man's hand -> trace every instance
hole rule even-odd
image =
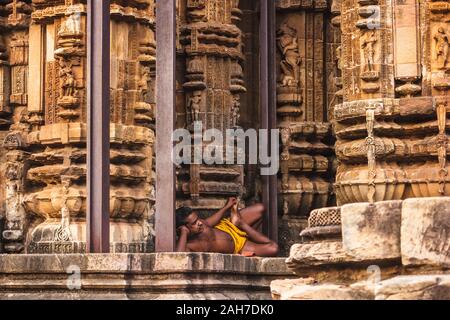
[[[188,229],[186,225],[181,225],[177,230],[179,233],[179,237],[176,250],[178,252],[188,252],[190,251],[187,245],[188,239],[190,232],[189,227]]]
[[[228,210],[234,208],[232,207],[237,206],[238,202],[237,198],[233,197],[230,197],[224,207],[205,220],[206,224],[211,227],[213,227],[220,223],[221,219],[227,214]]]
[[[178,230],[179,234],[181,235],[185,234],[183,235],[189,236],[190,232],[189,228],[185,225],[183,225],[179,227]]]
[[[237,205],[238,201],[237,198],[233,197],[229,198],[225,206],[226,209],[229,209],[236,205]]]

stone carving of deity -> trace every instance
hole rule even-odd
[[[374,71],[375,48],[375,44],[377,41],[376,35],[374,30],[372,30],[365,33],[364,34],[361,38],[361,47],[363,51],[365,66],[364,65],[365,71]]]
[[[149,89],[149,81],[151,80],[150,73],[150,68],[148,67],[143,67],[141,78],[138,84],[138,87],[141,92],[141,101],[144,102],[146,101],[147,96]]]
[[[192,122],[195,122],[200,120],[200,106],[202,99],[202,91],[198,90],[194,91],[192,96],[189,100],[189,101],[188,105],[190,109]]]
[[[7,56],[6,51],[7,51],[5,43],[3,38],[0,34],[0,59],[4,59],[8,57]]]
[[[339,45],[336,49],[335,53],[336,53],[336,59],[338,69],[342,71],[343,70],[343,66],[342,51],[342,47],[340,46]]]
[[[60,68],[59,75],[62,80],[63,78],[63,80],[61,88],[61,97],[73,97],[75,96],[76,84],[76,80],[75,80],[72,68],[72,64],[62,59],[59,60]]]
[[[280,64],[282,73],[282,86],[294,86],[299,83],[299,67],[301,62],[301,58],[299,53],[299,49],[297,35],[297,31],[293,28],[286,22],[284,22],[278,31],[278,38],[277,38],[279,49],[282,54],[282,59]]]
[[[446,69],[446,67],[448,60],[449,46],[450,42],[449,37],[444,28],[443,27],[439,27],[437,32],[434,36],[434,40],[436,41],[436,56],[437,62],[441,69]]]
[[[68,16],[66,20],[62,25],[60,31],[60,33],[78,34],[81,33],[81,14],[79,13],[73,13]]]
[[[240,96],[237,94],[233,96],[233,102],[231,111],[232,127],[234,128],[238,127],[238,125],[240,118],[240,105],[241,107],[240,100]]]

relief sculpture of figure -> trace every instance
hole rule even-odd
[[[67,19],[62,23],[59,32],[60,36],[62,34],[77,34],[81,33],[81,14],[79,13],[74,13],[69,15],[68,15]]]
[[[450,43],[449,37],[443,27],[439,27],[437,32],[434,37],[434,38],[436,42],[436,58],[438,63],[440,67],[440,69],[446,69],[446,67],[448,60],[449,47]]]
[[[361,48],[363,49],[365,65],[365,70],[368,71],[374,71],[375,48],[374,46],[377,41],[376,35],[374,30],[372,30],[365,33],[362,37]]]
[[[62,59],[59,60],[60,68],[59,75],[63,80],[61,88],[61,97],[73,97],[75,96],[76,84],[72,69],[72,64],[67,62]]]
[[[293,86],[299,83],[299,66],[301,62],[301,56],[300,58],[297,36],[297,32],[294,28],[290,27],[288,23],[284,22],[278,31],[278,44],[279,48],[282,53],[282,60],[280,64],[282,73],[282,86]]]
[[[0,35],[0,60],[6,60],[8,58],[7,49],[4,41],[3,36]]]
[[[189,100],[189,101],[188,105],[191,113],[191,118],[193,123],[200,120],[199,114],[200,116],[200,105],[202,98],[202,92],[197,90],[198,91],[194,91],[192,96]]]
[[[240,118],[240,105],[241,107],[240,100],[240,96],[238,95],[234,95],[233,100],[232,108],[231,113],[232,124],[232,128],[234,128],[238,127],[239,122]]]
[[[68,18],[66,22],[67,30],[73,33],[78,34],[81,32],[81,14],[79,13],[72,13]]]
[[[340,46],[338,46],[335,52],[336,56],[335,60],[337,64],[337,68],[342,71],[344,66],[343,62],[342,51],[342,47]]]
[[[178,233],[177,252],[208,252],[228,254],[240,254],[246,256],[258,256],[263,257],[276,256],[278,253],[278,245],[263,234],[257,231],[262,222],[262,219],[265,208],[262,204],[257,204],[238,211],[238,202],[237,198],[230,198],[225,206],[220,210],[207,219],[201,219],[195,211],[187,207],[181,207],[176,212],[176,222]]]
[[[145,102],[146,100],[149,89],[149,81],[151,80],[150,73],[150,68],[148,67],[144,67],[142,71],[142,75],[140,80],[138,84],[138,87],[141,92],[141,102]]]

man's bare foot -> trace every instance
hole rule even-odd
[[[241,254],[242,256],[247,257],[254,257],[255,255],[255,253],[251,251],[243,251]]]

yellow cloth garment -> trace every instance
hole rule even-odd
[[[230,235],[231,236],[233,240],[235,245],[235,249],[234,253],[237,254],[241,253],[242,250],[244,246],[247,241],[247,233],[243,231],[238,228],[232,223],[230,219],[222,219],[220,222],[215,228],[224,232]]]

